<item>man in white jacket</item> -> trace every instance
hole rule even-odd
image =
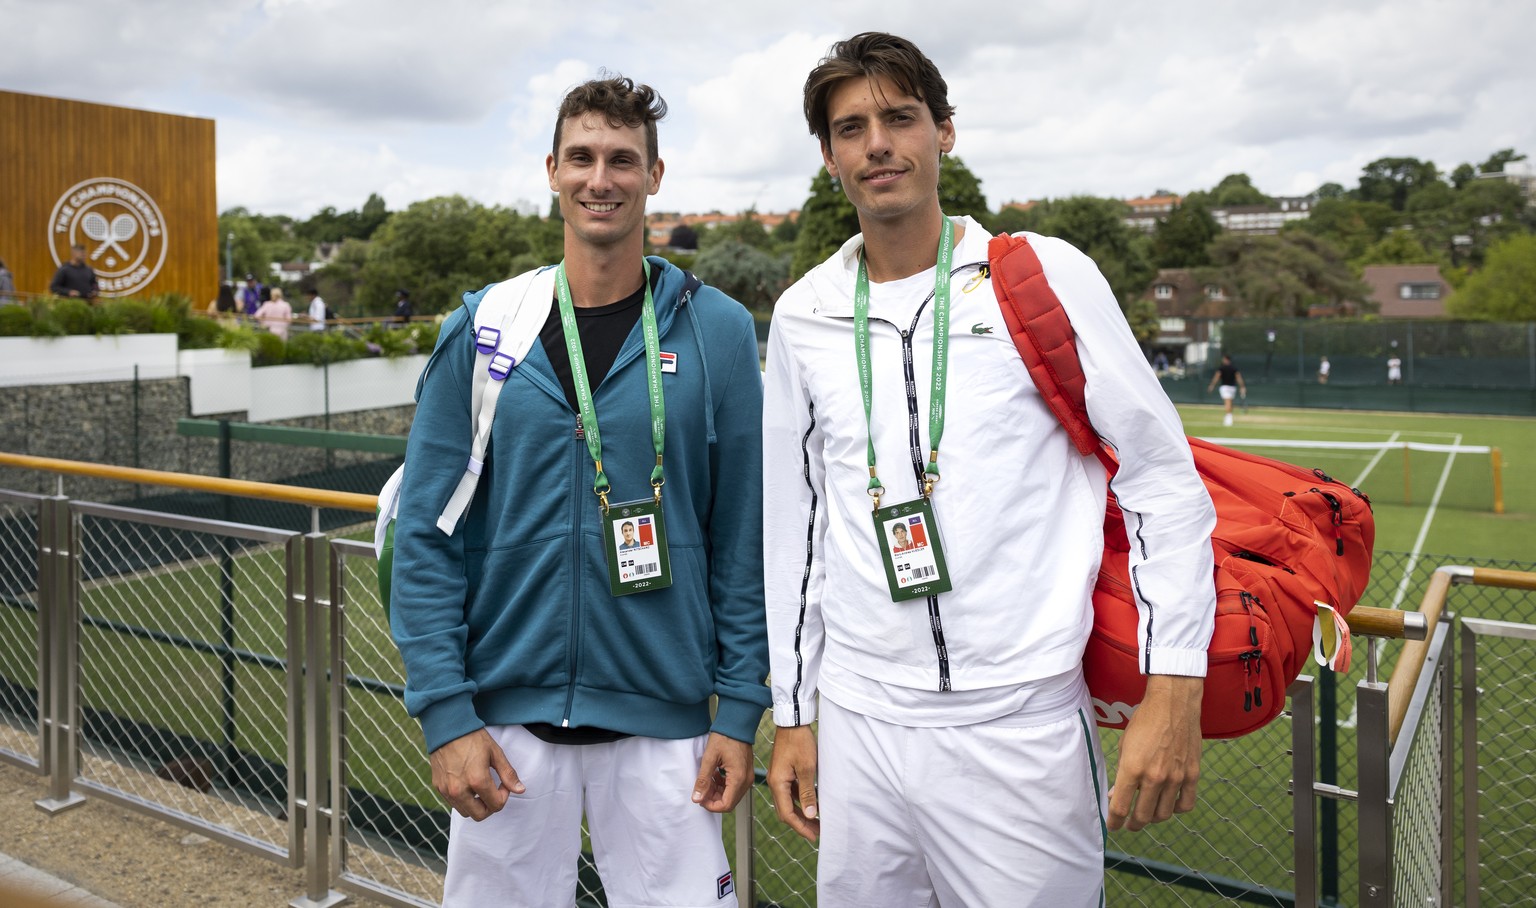
[[[945,218],[937,197],[940,160],[956,143],[946,84],[930,60],[904,38],[869,32],[837,44],[806,80],[805,112],[828,169],[857,209],[862,233],[789,289],[776,306],[766,360],[764,424],[766,577],[776,740],[768,779],[780,817],[808,839],[820,838],[818,898],[820,905],[1098,905],[1102,898],[1105,827],[1137,829],[1194,807],[1199,769],[1199,707],[1214,611],[1210,542],[1215,512],[1195,470],[1178,418],[1136,345],[1113,295],[1094,263],[1062,240],[1029,237],[1075,330],[1091,421],[1122,462],[1113,484],[1131,535],[1146,696],[1123,737],[1115,787],[1109,791],[1082,666],[1101,551],[1107,477],[1096,458],[1080,456],[1036,390],[1009,336],[984,266],[990,235],[971,218]],[[890,542],[898,525],[923,546],[897,552]]]

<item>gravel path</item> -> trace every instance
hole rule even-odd
[[[304,893],[303,869],[290,869],[271,860],[208,839],[171,824],[94,799],[52,817],[37,809],[33,802],[46,795],[45,779],[28,771],[0,763],[0,852],[58,877],[66,883],[125,908],[204,908],[282,908]],[[346,904],[369,908],[381,903],[352,895]]]

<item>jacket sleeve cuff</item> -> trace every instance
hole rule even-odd
[[[1207,654],[1205,650],[1172,648],[1168,647],[1152,647],[1148,654],[1146,675],[1171,675],[1195,677],[1204,677],[1207,673]]]
[[[751,744],[755,742],[759,725],[763,712],[763,704],[721,696],[717,700],[716,714],[710,730],[733,739]]]
[[[776,701],[773,708],[774,724],[779,727],[792,727],[809,725],[817,719],[818,698],[813,696],[803,700],[798,709],[798,717],[794,703],[788,700]]]
[[[484,723],[475,711],[471,692],[464,692],[437,702],[423,710],[420,717],[427,753],[432,752],[449,742],[484,727]]]

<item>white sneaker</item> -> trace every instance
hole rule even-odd
[[[1229,427],[1233,425],[1233,415],[1229,413],[1224,415],[1223,426]]]

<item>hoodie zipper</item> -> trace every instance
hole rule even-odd
[[[931,291],[919,306],[909,327],[904,330],[889,320],[871,317],[869,321],[883,323],[897,331],[901,339],[902,357],[908,416],[910,457],[918,489],[922,488],[924,477],[924,466],[916,385],[912,338],[927,306],[935,297]],[[938,692],[952,691],[950,667],[938,596],[926,596],[929,621],[937,660]],[[967,269],[981,267],[984,263],[976,262],[961,265],[951,270],[951,279]]]

